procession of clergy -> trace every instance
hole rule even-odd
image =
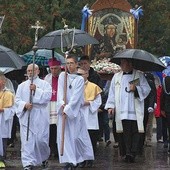
[[[5,159],[6,155],[7,139],[11,137],[11,131],[14,113],[19,117],[21,145],[21,159],[24,170],[32,170],[34,166],[41,166],[45,169],[48,165],[48,159],[50,155],[59,155],[59,161],[64,169],[75,169],[78,167],[93,167],[93,161],[95,157],[97,141],[97,134],[99,129],[98,116],[98,110],[102,102],[102,87],[96,84],[97,74],[94,70],[90,71],[90,61],[88,56],[83,56],[78,63],[76,55],[67,55],[65,72],[61,71],[60,62],[55,59],[50,59],[49,62],[50,73],[43,79],[38,78],[39,71],[39,67],[35,64],[28,65],[27,70],[27,75],[28,79],[19,84],[15,95],[5,86],[6,78],[2,72],[0,74],[0,168],[5,167]],[[116,129],[119,134],[123,134],[119,143],[120,149],[125,162],[133,163],[137,154],[140,137],[140,133],[144,133],[143,123],[144,109],[144,100],[150,92],[150,87],[143,73],[137,70],[133,69],[133,64],[131,60],[127,59],[122,59],[120,65],[122,70],[114,75],[111,81],[109,93],[105,107],[110,115],[115,115]],[[138,80],[137,83],[128,83],[133,80]],[[94,82],[92,78],[94,76]]]

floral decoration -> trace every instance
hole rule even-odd
[[[109,61],[109,59],[104,58],[104,59],[96,61],[92,61],[91,67],[93,67],[93,69],[99,73],[108,74],[113,74],[120,71],[120,69],[121,69],[119,65],[116,64]]]

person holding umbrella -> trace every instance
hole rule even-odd
[[[58,84],[58,77],[61,71],[61,62],[55,59],[56,58],[51,58],[48,62],[49,67],[50,69],[50,73],[45,76],[44,80],[50,83],[52,87],[52,95],[50,103],[49,102],[48,106],[50,117],[50,129],[49,144],[51,152],[50,155],[56,157],[58,154],[56,142],[57,128],[57,119],[56,104],[57,100]]]
[[[78,65],[77,58],[73,55],[68,54],[66,61],[66,68],[68,71],[67,73],[61,72],[59,76],[58,85],[59,90],[57,96],[57,111],[58,115],[57,134],[57,143],[59,154],[59,162],[65,164],[65,169],[72,169],[80,163],[86,160],[94,160],[94,157],[92,145],[90,139],[88,132],[83,114],[81,109],[84,104],[84,80],[82,76],[77,75],[77,69]],[[62,138],[63,120],[63,116],[65,120],[64,127],[64,144]],[[66,80],[66,91],[64,86]],[[66,94],[66,101],[63,99]],[[63,145],[64,145],[64,149],[61,149]],[[65,81],[65,76],[67,78]]]
[[[144,133],[143,121],[144,113],[144,100],[148,95],[151,89],[143,73],[133,68],[133,61],[130,59],[120,59],[120,64],[122,71],[121,71],[113,76],[110,87],[107,101],[105,107],[110,115],[115,114],[116,125],[116,129],[118,133],[123,133],[123,139],[125,146],[125,161],[127,162],[131,162],[131,163],[135,161],[135,157],[137,153],[139,144],[140,134],[138,133]]]
[[[39,66],[31,64],[27,68],[27,73],[28,79],[19,85],[16,94],[15,102],[16,104],[16,113],[19,119],[20,124],[21,144],[21,154],[22,164],[25,170],[30,170],[37,165],[41,165],[46,168],[48,164],[47,160],[50,154],[49,141],[49,114],[47,108],[47,104],[50,102],[52,91],[51,85],[47,81],[43,80],[38,77],[39,71]],[[30,122],[28,127],[28,119],[30,113]],[[30,104],[30,97],[32,97],[32,101]],[[33,83],[30,82],[33,78]],[[28,133],[26,133],[29,132],[29,136]]]

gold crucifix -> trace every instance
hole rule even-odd
[[[62,22],[65,26],[66,24],[66,19],[62,18]]]
[[[64,25],[64,29],[68,29],[68,25],[66,23],[66,19],[62,18],[62,22]]]
[[[34,46],[38,45],[37,44],[38,38],[38,30],[40,29],[44,29],[43,25],[42,27],[39,21],[36,21],[35,26],[31,26],[32,29],[33,27],[36,31],[35,32],[35,42]]]

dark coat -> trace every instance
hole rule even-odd
[[[170,114],[170,76],[166,76],[168,77],[165,77],[164,85],[163,86],[163,90],[161,98],[161,110],[165,111],[166,113],[169,112]]]
[[[90,67],[88,80],[91,82],[96,84],[97,85],[103,90],[103,83],[102,79],[101,79],[99,74],[91,67]]]
[[[150,76],[150,73],[146,74],[145,75],[145,76],[149,85],[150,85],[151,90],[149,94],[145,100],[144,102],[145,108],[145,112],[148,112],[148,108],[151,107],[154,109],[154,106],[156,102],[156,98],[157,96],[156,91],[156,87],[154,81],[154,76],[153,78],[151,74]]]

